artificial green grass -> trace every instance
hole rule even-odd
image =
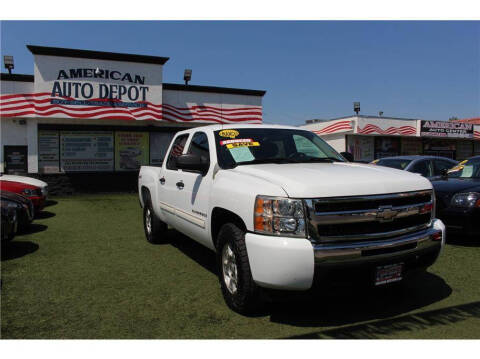
[[[325,293],[288,300],[279,299],[256,317],[245,317],[232,312],[224,303],[215,273],[215,258],[212,252],[173,231],[169,232],[170,244],[150,245],[144,238],[141,211],[136,194],[109,194],[53,198],[57,203],[46,208],[40,219],[35,221],[30,233],[18,236],[2,250],[1,338],[480,338],[480,240],[464,240],[447,245],[441,257],[425,276],[403,288]]]

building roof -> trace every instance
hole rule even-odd
[[[480,117],[475,117],[477,118],[473,118],[463,119],[455,120],[455,122],[467,123],[471,124],[480,125]]]
[[[330,119],[329,121],[342,119],[359,118],[373,118],[381,120],[381,119],[390,120],[410,120],[408,121],[415,120],[419,120],[421,119],[413,118],[404,118],[392,117],[380,116],[360,115],[349,115],[351,116],[346,116],[335,118]]]
[[[163,83],[163,89],[168,90],[186,91],[199,92],[222,93],[223,94],[236,94],[254,96],[264,96],[267,91],[261,90],[242,89],[234,88],[219,87],[209,86],[189,85],[168,83]]]
[[[34,82],[34,75],[24,74],[17,74],[1,73],[1,78],[0,76],[1,81],[10,81],[29,82]]]
[[[105,60],[119,61],[141,63],[145,63],[163,65],[170,59],[167,57],[161,57],[145,55],[118,53],[98,51],[75,49],[52,47],[48,47],[31,45],[27,45],[27,47],[34,55],[44,55],[65,57],[78,58],[100,59]]]

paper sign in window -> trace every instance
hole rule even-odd
[[[255,159],[250,150],[248,147],[237,147],[235,148],[231,148],[229,149],[230,153],[235,161],[236,162],[238,163],[251,161]]]
[[[473,170],[474,166],[472,165],[468,166],[464,166],[461,174],[460,177],[468,178],[472,177],[473,173]]]

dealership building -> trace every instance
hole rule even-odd
[[[169,59],[162,57],[36,46],[26,46],[33,55],[33,75],[10,74],[2,73],[0,87],[1,142],[0,151],[0,171],[4,173],[27,173],[51,182],[80,183],[96,181],[100,178],[118,182],[121,177],[133,178],[141,165],[161,165],[168,145],[174,133],[182,129],[211,124],[250,123],[257,124],[262,122],[262,101],[265,91],[183,84],[163,83],[163,67]]]
[[[346,151],[352,153],[356,161],[368,162],[383,157],[403,155],[420,155],[418,154],[441,156],[461,160],[480,154],[480,124],[458,121],[428,121],[417,119],[397,118],[357,115],[328,120],[309,120],[306,125],[300,127],[313,131],[340,152]]]

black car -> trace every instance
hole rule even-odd
[[[444,174],[451,168],[458,164],[458,161],[443,157],[420,155],[412,155],[410,156],[405,156],[387,157],[375,160],[371,163],[373,164],[404,170],[411,172],[420,174],[425,177],[431,179]]]
[[[480,155],[461,162],[449,171],[442,179],[431,180],[436,194],[437,206],[437,217],[441,219],[446,225],[448,230],[452,232],[458,232],[469,235],[479,237],[480,232]]]
[[[17,213],[16,206],[18,205],[14,202],[1,199],[1,242],[4,243],[13,239],[17,231],[18,226]]]
[[[16,204],[15,210],[16,208],[17,213],[19,228],[22,229],[26,228],[33,220],[34,216],[34,208],[33,204],[31,200],[21,195],[11,192],[3,190],[0,190],[0,197],[2,201],[10,201]]]

